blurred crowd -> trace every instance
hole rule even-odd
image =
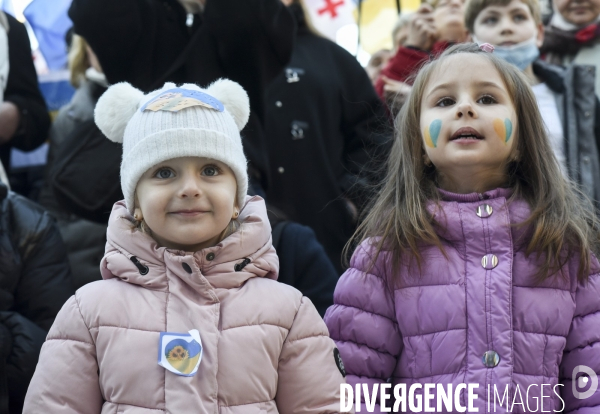
[[[249,194],[265,198],[280,264],[279,281],[294,286],[311,299],[322,316],[331,303],[337,280],[347,266],[345,246],[386,171],[381,170],[392,141],[394,119],[410,96],[412,81],[422,64],[454,44],[464,42],[491,43],[495,53],[520,68],[530,81],[554,150],[564,172],[592,199],[600,202],[600,75],[600,0],[554,0],[547,14],[537,0],[430,0],[413,12],[402,14],[390,34],[394,48],[375,52],[364,69],[350,53],[318,33],[309,20],[302,0],[73,0],[69,13],[74,26],[68,36],[70,81],[77,91],[51,122],[38,82],[26,27],[9,14],[0,12],[0,413],[19,413],[43,342],[57,312],[75,289],[101,278],[99,267],[106,245],[106,226],[113,204],[123,198],[119,184],[121,146],[106,139],[94,122],[94,106],[108,86],[125,81],[146,93],[161,87],[165,82],[207,84],[226,77],[241,84],[250,96],[251,118],[242,132],[244,150],[248,159]],[[31,150],[49,141],[49,153],[43,176],[28,180],[10,168],[11,149]]]

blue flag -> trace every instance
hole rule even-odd
[[[68,30],[72,25],[67,13],[72,0],[33,0],[25,9],[23,13],[34,32],[38,41],[40,50],[50,70],[62,69],[67,66],[67,47],[65,37]]]

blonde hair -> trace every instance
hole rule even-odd
[[[71,45],[68,55],[68,66],[70,73],[70,82],[75,88],[79,87],[81,83],[85,78],[85,72],[90,66],[87,50],[87,43],[84,38],[76,34],[73,33]]]
[[[517,117],[517,137],[514,145],[519,157],[507,162],[506,169],[509,179],[508,185],[514,190],[512,199],[524,199],[530,206],[531,216],[518,226],[532,226],[532,235],[526,248],[526,254],[536,253],[543,261],[535,279],[542,281],[559,271],[572,254],[578,254],[580,267],[577,276],[581,280],[586,279],[589,272],[592,252],[596,254],[600,251],[600,225],[592,204],[562,173],[549,143],[535,97],[526,79],[520,70],[492,54],[483,51],[474,43],[456,45],[445,51],[438,59],[426,64],[417,75],[410,95],[396,120],[396,137],[388,160],[386,177],[379,189],[378,196],[372,201],[365,218],[345,248],[346,258],[351,247],[371,237],[377,249],[370,266],[374,266],[379,254],[384,250],[391,252],[393,278],[398,282],[401,278],[398,274],[401,264],[410,266],[416,262],[420,273],[423,259],[418,248],[424,244],[436,246],[445,254],[441,241],[434,228],[433,216],[425,209],[428,202],[440,203],[440,195],[437,189],[437,172],[434,165],[425,165],[425,153],[420,129],[421,103],[424,90],[435,71],[443,69],[448,57],[458,54],[474,54],[488,60],[495,67],[503,81],[514,105]]]

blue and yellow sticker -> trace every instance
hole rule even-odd
[[[191,377],[195,375],[198,369],[202,356],[203,350],[199,332],[195,330],[190,330],[187,334],[181,333],[160,332],[158,364],[168,370],[178,375]]]
[[[165,91],[144,104],[139,111],[163,111],[176,112],[189,107],[200,106],[222,112],[224,111],[224,106],[219,100],[212,96],[200,91],[181,88],[175,88]]]

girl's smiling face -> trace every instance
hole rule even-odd
[[[188,251],[196,251],[216,245],[220,241],[225,230],[232,219],[237,217],[236,194],[237,187],[235,175],[229,167],[219,161],[198,157],[185,157],[168,160],[149,169],[139,181],[136,189],[135,212],[139,219],[143,219],[152,232],[152,236],[161,246],[173,249]]]
[[[426,153],[438,172],[440,187],[454,192],[481,192],[503,185],[506,181],[506,165],[510,158],[514,157],[513,148],[518,129],[516,113],[512,100],[495,66],[485,58],[476,55],[464,53],[451,56],[434,72],[425,88],[421,103],[420,128]]]

